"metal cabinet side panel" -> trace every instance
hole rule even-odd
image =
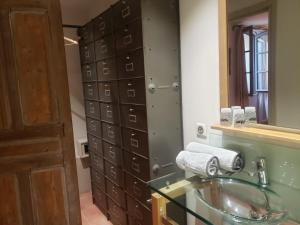
[[[151,179],[158,177],[174,171],[176,167],[175,162],[176,155],[183,148],[182,133],[182,127],[180,81],[180,53],[178,0],[142,0],[142,12],[143,34],[146,93],[148,124],[150,168],[157,164],[160,168],[158,173],[156,174],[151,171]],[[151,92],[148,88],[150,84],[155,88]]]

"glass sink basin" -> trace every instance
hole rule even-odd
[[[275,193],[267,189],[262,188],[253,184],[240,180],[225,178],[213,178],[215,179],[203,180],[197,184],[197,197],[212,209],[216,210],[230,221],[234,221],[235,223],[248,224],[277,224],[285,218],[287,214],[282,205],[281,198]]]
[[[289,220],[287,210],[283,206],[282,199],[272,190],[272,186],[262,188],[256,184],[249,183],[249,182],[237,179],[223,178],[205,179],[192,174],[188,175],[181,171],[175,172],[148,182],[148,186],[155,192],[167,199],[170,204],[174,204],[186,212],[186,216],[190,219],[189,215],[195,218],[200,223],[190,223],[188,224],[222,225],[249,225],[247,224],[272,225],[284,224]],[[170,218],[176,219],[179,215],[171,210],[166,213]]]

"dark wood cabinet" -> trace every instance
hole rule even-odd
[[[114,55],[114,41],[113,36],[109,35],[111,36],[102,37],[101,39],[95,41],[95,54],[96,60],[101,60],[106,58],[113,57]]]
[[[93,23],[91,22],[82,27],[78,30],[78,34],[80,35],[81,39],[81,43],[86,44],[87,44],[94,41],[94,40]]]
[[[98,61],[97,64],[98,80],[101,81],[106,81],[115,80],[117,79],[117,75],[115,59],[113,58],[108,58],[110,59],[105,59],[101,61]]]
[[[103,156],[93,151],[91,151],[90,156],[91,161],[91,165],[92,169],[96,170],[101,173],[104,173],[104,161]]]
[[[180,98],[179,44],[178,1],[170,0],[163,1],[159,0],[144,1],[136,0],[123,0],[118,2],[89,23],[80,31],[81,37],[80,45],[83,82],[89,146],[91,159],[93,193],[95,204],[107,214],[112,223],[116,225],[152,225],[150,196],[152,195],[146,184],[151,179],[157,178],[174,171],[175,167],[175,157],[182,148],[182,138]],[[107,205],[98,203],[102,197],[106,199]]]
[[[126,79],[131,78],[144,77],[144,62],[143,51],[144,50],[140,49],[135,51],[129,52],[125,52],[127,53],[118,56],[117,59],[117,68],[118,74],[120,79]]]
[[[89,148],[91,151],[97,153],[95,154],[103,155],[102,145],[102,141],[101,139],[94,136],[90,134],[88,134],[88,138]]]
[[[125,193],[122,188],[112,183],[111,181],[107,180],[106,182],[107,192],[108,196],[116,202],[114,203],[118,203],[116,204],[124,209],[126,209],[126,206]]]
[[[126,25],[122,27],[118,30],[116,32],[116,50],[117,54],[121,54],[130,51],[142,48],[143,46],[142,26],[142,24],[141,20],[136,20],[136,21],[130,24]]]
[[[119,29],[118,28],[128,24],[136,19],[141,17],[141,2],[138,0],[121,0],[123,1],[119,1],[114,7],[114,17],[113,15],[114,27],[115,29]]]
[[[87,122],[87,131],[88,133],[98,137],[101,137],[101,125],[100,121],[96,119],[90,118],[87,117],[86,124]]]
[[[103,142],[103,144],[104,158],[108,161],[117,166],[122,167],[123,165],[123,159],[122,150],[118,147],[112,144],[105,142]]]
[[[99,100],[103,102],[113,102],[117,103],[118,101],[118,86],[117,82],[99,82],[98,86],[99,88]]]
[[[97,101],[87,101],[89,100],[85,101],[85,109],[86,115],[92,118],[94,118],[99,119],[100,117],[100,113],[99,102]]]
[[[82,43],[84,44],[80,46],[80,54],[81,62],[85,64],[92,63],[94,62],[95,56],[94,44],[93,42],[88,44]]]
[[[105,192],[105,178],[103,174],[102,172],[101,174],[101,171],[92,168],[91,171],[91,178],[93,186],[97,186],[97,187],[102,190],[101,191]]]
[[[126,171],[127,171],[137,177],[146,182],[147,181],[149,181],[150,177],[149,159],[145,159],[145,158],[139,156],[132,153],[125,152],[124,155],[124,162]]]
[[[147,184],[143,181],[136,177],[128,173],[126,173],[126,186],[125,188],[127,193],[134,198],[139,200],[143,205],[149,208],[151,208],[151,204],[149,200],[151,199],[151,193],[149,188],[147,188]]]
[[[101,109],[101,119],[102,121],[111,123],[115,124],[119,124],[119,108],[117,104],[105,103],[101,103],[100,107]]]
[[[82,65],[82,78],[83,82],[88,82],[97,81],[97,73],[95,63],[91,63],[91,64]]]
[[[110,198],[108,202],[108,207],[110,218],[114,225],[127,225],[127,216],[125,211],[113,201]]]
[[[93,82],[94,83],[84,83],[83,87],[84,93],[84,98],[88,100],[98,100],[98,90],[97,83]]]
[[[146,108],[145,106],[133,105],[122,105],[121,108],[121,122],[124,127],[140,130],[147,131],[147,115]]]
[[[137,79],[128,79],[120,80],[119,83],[120,101],[121,103],[134,104],[145,104],[146,102],[145,84],[145,80],[144,78],[141,78]]]
[[[105,163],[105,174],[110,181],[111,181],[115,184],[121,187],[124,187],[124,176],[122,168],[118,167],[111,163],[106,160]]]
[[[140,225],[138,224],[152,225],[152,215],[150,210],[129,196],[127,196],[127,204],[129,219],[129,225]]]
[[[111,34],[112,34],[113,29],[112,18],[112,10],[109,9],[94,19],[93,23],[94,35],[93,35],[96,41],[97,40],[104,36]]]
[[[141,155],[145,157],[149,157],[148,140],[148,134],[145,132],[138,131],[133,129],[125,128],[123,128],[122,131],[123,144],[123,148],[127,151],[132,152],[138,155]]]

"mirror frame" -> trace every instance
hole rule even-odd
[[[219,43],[219,76],[220,88],[219,86],[220,92],[220,106],[221,108],[225,107],[229,107],[229,66],[228,43],[228,10],[227,6],[228,0],[219,0]],[[260,129],[269,130],[279,131],[289,133],[293,133],[300,134],[300,129],[295,129],[291,128],[260,124],[254,124],[249,126]],[[260,4],[259,7],[255,7],[249,8],[254,13],[266,10],[270,11],[270,17],[272,17],[272,10],[276,9],[276,4],[272,3],[271,0],[267,0],[266,2]],[[274,58],[272,58],[269,53],[269,62],[274,62]],[[270,82],[270,79],[269,82],[271,89],[274,85],[274,82]],[[270,72],[272,73],[273,68],[270,65]],[[275,31],[270,27],[271,34]],[[272,93],[269,98],[272,99]],[[274,43],[274,41],[270,44]]]

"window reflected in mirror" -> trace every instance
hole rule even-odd
[[[267,12],[257,14],[233,19],[229,21],[229,36],[230,43],[229,48],[230,56],[230,90],[231,94],[230,99],[230,105],[232,106],[236,105],[244,107],[248,106],[252,106],[256,107],[257,113],[257,122],[263,124],[268,124],[268,103],[269,99],[268,95],[269,81],[269,75],[268,71],[269,65],[268,55],[269,49],[269,13]]]
[[[228,93],[229,107],[234,106],[241,106],[243,107],[252,106],[256,107],[257,117],[257,123],[290,128],[300,129],[300,65],[299,61],[300,43],[300,0],[227,0],[227,22],[228,48]]]

